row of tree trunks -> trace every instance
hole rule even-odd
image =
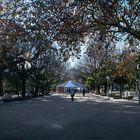
[[[107,95],[109,94],[109,90],[114,91],[115,86],[113,85],[115,84],[107,85],[107,83],[104,83],[106,84],[102,86],[100,85],[96,85],[93,90],[97,91],[94,93],[98,94],[102,94]],[[118,89],[120,93],[120,97],[122,97],[122,94],[124,90],[124,86],[122,83],[120,86],[119,84],[119,89],[117,88]],[[103,88],[102,92],[101,89],[101,88]]]
[[[0,96],[3,96],[3,82],[1,76],[0,79]]]
[[[0,96],[3,96],[3,74],[4,72],[1,68],[0,73]]]

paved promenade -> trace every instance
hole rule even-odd
[[[81,94],[77,94],[74,102],[71,101],[69,95],[61,94],[52,94],[54,95],[35,98],[22,101],[7,103],[0,103],[0,140],[136,140],[140,139],[140,106],[135,102],[129,102],[125,100],[112,100],[105,97],[95,96],[87,93],[85,98]]]

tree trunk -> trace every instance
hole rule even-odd
[[[38,89],[38,84],[36,82],[35,89],[35,94],[34,92],[35,96],[37,96],[39,88]]]
[[[100,94],[100,85],[98,85],[97,88],[97,94]]]
[[[16,89],[16,93],[18,96],[19,98],[20,87],[19,86],[19,82],[20,84],[19,80],[14,81],[16,82],[15,89]]]
[[[24,77],[22,80],[22,97],[24,98],[25,97],[26,89],[26,81]]]
[[[112,82],[111,87],[111,91],[114,91],[114,84]]]
[[[3,96],[3,82],[1,77],[0,80],[0,96]]]
[[[107,94],[107,83],[105,83],[104,88],[104,92],[106,96]]]
[[[0,96],[3,96],[3,71],[1,67],[0,76]]]
[[[124,87],[121,83],[120,88],[120,97],[122,98],[123,87]]]
[[[44,94],[44,86],[42,84],[41,88],[41,92],[43,96]]]

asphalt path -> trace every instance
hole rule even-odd
[[[86,97],[82,97],[82,95],[76,95],[75,100],[71,102],[70,96],[61,94],[62,95],[54,94],[54,95],[35,98],[29,99],[27,100],[8,103],[0,103],[0,140],[140,140],[140,107],[137,103],[133,102],[123,101],[113,101],[107,98],[100,97],[92,95],[86,95]]]

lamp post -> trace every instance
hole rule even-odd
[[[138,103],[140,106],[140,64],[137,64],[138,76]]]

